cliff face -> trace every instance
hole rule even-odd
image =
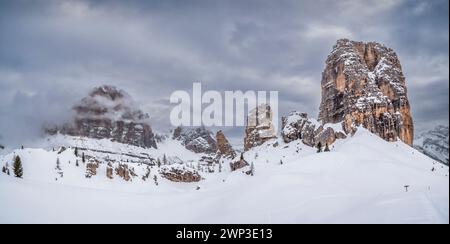
[[[216,134],[217,148],[218,154],[223,157],[228,157],[226,158],[234,159],[236,156],[236,154],[231,145],[227,139],[222,131],[218,131]]]
[[[267,141],[272,139],[277,138],[276,129],[273,123],[273,113],[269,105],[263,104],[250,111],[247,118],[247,125],[245,131],[245,135],[244,146],[246,151],[253,147],[261,145]]]
[[[111,86],[103,86],[94,89],[88,96],[82,99],[79,103],[74,106],[75,116],[74,120],[70,123],[66,124],[60,131],[62,134],[66,134],[74,136],[80,136],[99,139],[112,139],[118,142],[143,147],[150,147],[157,148],[153,132],[148,121],[150,117],[137,108],[130,96],[123,91]]]
[[[354,133],[357,126],[362,126],[388,141],[394,141],[399,138],[409,145],[413,145],[413,122],[411,117],[406,85],[399,59],[393,50],[375,42],[364,43],[344,39],[338,40],[326,62],[326,67],[322,75],[322,98],[319,115],[319,120],[323,123],[341,123],[346,133]]]
[[[203,125],[202,127],[190,128],[182,127],[178,127],[174,130],[173,135],[173,139],[181,141],[185,148],[191,151],[196,153],[200,153],[213,154],[217,152],[217,143],[213,136],[211,131],[207,130]]]

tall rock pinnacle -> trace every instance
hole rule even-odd
[[[277,138],[276,130],[275,126],[273,122],[273,112],[270,106],[266,104],[263,104],[258,106],[254,109],[249,112],[247,119],[247,125],[245,130],[245,134],[244,145],[246,151],[254,147],[259,146],[263,144],[267,141],[272,139]]]
[[[409,145],[413,145],[413,125],[407,93],[406,83],[398,57],[393,50],[375,42],[364,43],[341,38],[336,44],[326,61],[326,67],[322,75],[322,98],[319,115],[319,119],[323,123],[342,123],[345,133],[351,133],[355,131],[357,126],[362,126],[388,141],[394,141],[398,138]]]

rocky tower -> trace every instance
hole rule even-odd
[[[398,138],[409,145],[413,145],[413,126],[405,81],[399,59],[393,50],[375,42],[364,43],[342,39],[337,42],[326,61],[326,67],[322,75],[322,99],[320,107],[319,119],[323,123],[337,123],[341,122],[346,133],[353,133],[359,124],[388,141],[394,141]]]
[[[273,123],[273,113],[270,106],[266,104],[263,104],[250,111],[247,118],[247,125],[245,131],[245,137],[244,146],[246,151],[253,147],[261,145],[267,141],[272,139],[277,138],[276,129]]]
[[[135,104],[133,100],[128,94],[123,91],[111,86],[103,86],[94,89],[89,95],[81,100],[78,104],[74,106],[75,116],[74,121],[66,125],[61,129],[60,133],[75,136],[81,136],[99,139],[107,138],[122,143],[143,147],[150,147],[157,148],[153,132],[150,126],[148,115],[143,113]]]
[[[229,159],[234,159],[236,156],[236,154],[231,145],[225,136],[223,132],[219,130],[216,134],[216,138],[217,144],[218,154],[224,157],[231,158]]]

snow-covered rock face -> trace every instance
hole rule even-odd
[[[301,223],[445,223],[449,223],[449,190],[448,167],[440,164],[400,141],[388,143],[360,126],[354,136],[334,142],[330,152],[316,153],[315,149],[305,145],[299,140],[283,145],[281,140],[273,140],[244,152],[244,161],[229,166],[229,162],[209,166],[198,164],[199,155],[185,149],[179,142],[170,138],[158,145],[158,149],[137,147],[108,140],[58,135],[53,138],[55,145],[65,145],[67,149],[58,154],[60,150],[28,149],[19,149],[4,156],[0,154],[0,168],[7,166],[11,174],[0,172],[0,223],[204,223]],[[12,165],[15,156],[20,156],[25,174],[22,179],[14,179]],[[196,171],[202,178],[200,182],[184,183],[174,183],[165,178],[189,180],[199,179]],[[163,159],[166,154],[169,163],[159,166],[148,158]],[[183,159],[187,163],[183,164],[171,159],[176,157]],[[80,156],[76,157],[73,145],[78,147]],[[253,164],[253,176],[246,174]],[[128,214],[113,214],[124,210],[125,205]],[[58,158],[60,162],[59,170],[55,168]],[[224,211],[232,204],[233,211]],[[81,161],[83,152],[86,157],[86,162]],[[92,148],[87,151],[80,148]]]
[[[181,141],[184,146],[189,150],[196,153],[204,153],[211,154],[216,153],[217,149],[217,144],[213,136],[212,137],[212,132],[203,127],[191,128],[179,127],[174,130],[173,139]]]
[[[176,165],[164,166],[160,169],[161,176],[167,179],[174,182],[198,182],[202,179],[201,178],[200,174],[195,170],[191,169],[179,164],[180,165]]]
[[[324,123],[342,123],[346,133],[354,133],[357,126],[361,125],[388,141],[394,141],[398,138],[409,145],[413,145],[413,126],[405,81],[399,59],[393,50],[375,42],[364,43],[342,39],[337,42],[326,61],[326,66],[322,78],[322,101],[320,107],[319,119]]]
[[[426,155],[447,165],[449,164],[449,126],[437,126],[437,127],[429,131],[424,132],[417,136],[414,142],[414,147]]]
[[[263,104],[254,109],[249,112],[247,119],[247,126],[245,132],[245,136],[244,145],[246,151],[253,147],[261,145],[267,141],[272,139],[277,138],[276,129],[273,123],[273,113],[269,105]]]
[[[73,121],[65,125],[60,131],[63,134],[101,139],[108,138],[123,143],[143,147],[150,147],[155,148],[157,147],[153,133],[149,123],[149,119],[148,115],[143,113],[137,106],[129,94],[112,86],[103,86],[94,89],[89,95],[81,100],[78,104],[74,106],[75,115]],[[51,131],[55,133],[58,129]]]
[[[294,111],[287,116],[282,118],[282,130],[281,134],[285,143],[289,143],[296,140],[302,140],[303,143],[309,146],[316,146],[319,142],[323,145],[330,145],[335,142],[336,139],[343,139],[347,137],[343,132],[340,125],[329,125],[331,124],[322,125],[314,119],[308,117],[306,113],[302,113]]]
[[[218,155],[222,156],[220,157],[225,157],[230,159],[234,159],[236,157],[236,153],[222,131],[218,131],[216,134],[217,148]]]

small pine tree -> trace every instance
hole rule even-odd
[[[161,161],[158,157],[157,161],[157,165],[159,169],[161,166]]]
[[[250,168],[250,175],[253,176],[254,176],[255,170],[254,164],[252,161]]]
[[[79,167],[79,162],[77,158],[76,162],[75,166],[76,164],[76,167]]]
[[[20,178],[22,178],[23,174],[23,169],[21,160],[19,156],[16,156],[15,161],[14,159],[13,170],[15,177]]]
[[[218,170],[220,174],[222,171],[222,163],[219,163],[219,169]]]
[[[6,175],[6,171],[7,171],[5,166],[3,166],[2,169],[2,173],[5,173]]]
[[[75,147],[74,154],[77,158],[78,156],[78,147]]]
[[[330,150],[327,142],[324,150],[326,152],[330,152]]]
[[[240,160],[243,161],[244,161],[244,153],[241,153]]]
[[[154,175],[153,180],[154,178],[155,185],[158,186],[158,179],[156,175]]]
[[[317,153],[323,152],[322,151],[322,145],[320,141],[317,145]]]
[[[61,169],[60,165],[60,161],[59,158],[57,158],[56,165],[55,169],[60,171]]]
[[[85,159],[85,155],[83,151],[82,156],[82,162],[85,163],[86,162]]]
[[[163,158],[163,165],[167,165],[168,163],[168,161],[166,156],[164,153]]]

